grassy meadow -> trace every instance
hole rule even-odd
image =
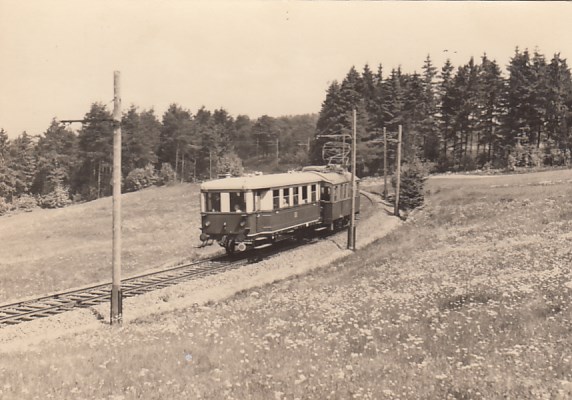
[[[0,397],[10,399],[168,399],[572,399],[572,273],[572,170],[477,178],[450,176],[431,178],[427,183],[426,207],[411,214],[407,222],[380,241],[324,269],[236,295],[223,302],[165,314],[146,317],[116,330],[102,325],[101,329],[66,337],[29,350],[3,354],[0,358]]]
[[[59,209],[33,210],[33,212],[0,217],[0,303],[110,280],[112,257],[112,236],[111,197]],[[138,192],[123,195],[122,203],[123,237],[122,267],[123,275],[129,275],[173,261],[195,256],[197,251],[200,220],[198,190],[198,185],[185,184],[169,187],[154,187]]]

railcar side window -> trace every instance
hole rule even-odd
[[[308,201],[308,188],[307,186],[303,186],[302,189],[302,201],[303,203],[307,203]]]
[[[233,212],[242,212],[246,211],[246,203],[244,193],[240,192],[230,192],[230,211]]]
[[[274,191],[273,189],[273,209],[279,209],[280,207],[280,191],[279,189],[275,189]]]
[[[267,189],[262,189],[264,190],[259,191],[260,200],[259,204],[256,209],[258,211],[268,211],[273,209],[273,193],[271,190]]]
[[[312,184],[314,185],[311,185],[311,201],[313,202],[317,201],[316,184]]]
[[[288,188],[284,188],[283,191],[283,201],[282,206],[284,207],[286,207],[290,206],[290,189]]]
[[[299,204],[299,189],[298,187],[294,187],[293,190],[293,205],[295,206]]]
[[[221,193],[217,192],[210,192],[208,193],[207,194],[207,203],[206,210],[209,212],[220,212],[221,210]]]

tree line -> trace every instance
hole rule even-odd
[[[123,113],[121,122],[122,138],[122,168],[124,191],[137,190],[153,184],[163,184],[174,181],[187,182],[217,177],[221,174],[241,174],[244,162],[251,170],[262,164],[266,166],[266,173],[288,165],[294,166],[307,164],[309,145],[317,119],[316,115],[287,116],[276,118],[265,115],[253,121],[243,114],[234,118],[222,108],[212,112],[202,107],[195,114],[177,104],[172,104],[159,120],[153,109],[140,110],[134,105]],[[46,207],[60,207],[74,200],[91,200],[112,194],[112,168],[113,128],[111,112],[102,103],[94,103],[84,117],[84,122],[77,132],[54,119],[42,135],[34,136],[24,133],[10,141],[6,131],[0,130],[0,213],[12,207],[24,208],[39,205]]]
[[[466,64],[455,68],[448,59],[439,71],[428,56],[424,62],[421,73],[403,73],[400,68],[394,68],[384,77],[381,64],[374,73],[366,63],[361,74],[353,66],[341,83],[334,81],[329,87],[319,115],[311,160],[318,162],[322,159],[324,146],[334,146],[340,140],[325,135],[351,134],[353,109],[357,109],[358,171],[366,175],[379,173],[383,168],[382,159],[383,149],[382,132],[385,127],[390,137],[388,148],[391,166],[394,166],[395,138],[399,124],[403,127],[403,152],[405,161],[418,160],[429,163],[438,171],[473,170],[477,168],[513,168],[519,166],[570,165],[572,158],[572,83],[570,70],[565,59],[556,54],[549,61],[539,52],[522,51],[517,48],[507,67],[507,75],[503,74],[499,65],[484,54],[478,63],[472,57]]]
[[[140,110],[133,105],[122,115],[122,168],[124,191],[136,190],[154,184],[163,184],[174,181],[186,182],[212,178],[222,174],[240,174],[243,168],[276,172],[305,165],[326,163],[331,155],[343,147],[335,136],[352,132],[352,110],[357,109],[358,175],[363,176],[383,173],[383,129],[387,130],[389,138],[388,151],[390,169],[395,167],[395,139],[399,124],[403,127],[403,157],[406,162],[421,161],[438,171],[471,170],[477,168],[513,168],[519,166],[570,165],[572,158],[572,79],[566,60],[555,54],[549,61],[539,52],[520,51],[517,47],[504,74],[497,62],[483,55],[478,63],[472,58],[464,65],[455,68],[448,59],[439,71],[428,55],[423,64],[421,73],[406,73],[395,67],[386,77],[380,64],[375,72],[366,64],[360,74],[353,66],[340,84],[335,80],[329,85],[319,115],[303,115],[274,118],[266,115],[254,120],[245,115],[232,116],[223,108],[211,111],[202,107],[194,113],[178,104],[172,104],[159,120],[153,109]],[[84,117],[84,122],[77,132],[54,119],[43,134],[33,136],[25,132],[11,141],[4,130],[0,130],[0,213],[17,203],[24,207],[39,204],[45,207],[59,207],[73,200],[90,200],[111,194],[113,128],[110,111],[102,103],[94,103]]]

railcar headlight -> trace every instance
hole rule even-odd
[[[209,225],[211,224],[210,221],[206,221],[204,224],[205,227],[211,226]]]
[[[244,227],[246,225],[246,221],[245,220],[241,220],[240,225],[242,227]]]

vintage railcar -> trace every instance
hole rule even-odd
[[[344,226],[349,220],[351,213],[351,174],[342,170],[323,167],[308,167],[300,172],[220,179],[206,182],[201,185],[201,239],[205,244],[216,240],[230,254],[236,250],[243,251],[250,247],[259,247],[287,237],[297,236],[301,237],[316,229],[333,229]],[[356,209],[359,214],[359,195],[356,195]]]

